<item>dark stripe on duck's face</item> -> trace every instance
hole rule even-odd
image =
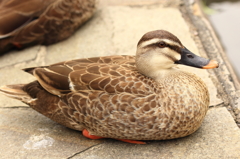
[[[171,45],[167,44],[167,47],[176,52],[180,54],[181,54],[181,48],[179,46],[175,45]]]
[[[161,48],[160,46],[159,48],[159,43],[164,41],[160,41],[160,42],[150,44],[143,47],[144,48],[149,48],[147,49],[153,48],[151,49],[158,48],[162,49],[167,48],[177,53],[181,54],[181,48],[179,46],[175,45],[171,45],[167,43],[165,43],[165,47]],[[167,54],[162,54],[167,57],[171,60],[173,61],[177,61],[179,59],[176,59],[176,58],[172,56]]]
[[[181,48],[179,46],[175,45],[171,45],[167,43],[164,44],[167,46],[163,47],[163,48],[167,47],[168,48],[180,54],[181,54]],[[159,47],[159,43],[163,41],[161,41],[156,43],[155,43],[144,46],[143,48],[151,48],[156,47],[160,48],[162,47]]]
[[[171,60],[174,61],[178,60],[172,56],[171,56],[167,54],[162,54]]]

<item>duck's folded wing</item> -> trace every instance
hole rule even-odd
[[[33,68],[28,68],[23,70],[34,75],[37,79],[41,86],[50,93],[55,95],[59,95],[67,93],[70,93],[68,75],[73,70],[63,65],[56,65],[54,66],[39,67]]]
[[[76,63],[75,65],[71,65],[68,61],[64,64],[71,66],[74,71],[69,74],[69,78],[70,86],[72,91],[87,90],[85,89],[92,90],[100,90],[109,93],[118,93],[125,92],[133,94],[141,94],[143,95],[150,94],[154,91],[154,87],[151,87],[153,80],[141,74],[136,70],[135,61],[135,56],[122,56],[109,56],[93,58],[83,59],[79,59],[84,61],[75,61]]]
[[[58,95],[65,94],[71,92],[76,92],[84,90],[96,90],[103,91],[109,93],[116,93],[125,92],[133,94],[141,94],[143,95],[150,94],[154,91],[152,80],[140,74],[136,69],[134,65],[134,57],[130,56],[110,56],[108,57],[82,59],[63,62],[44,67],[33,68],[25,69],[26,72],[33,74],[44,89],[53,94]],[[114,60],[108,60],[110,59],[116,59]]]
[[[53,0],[23,0],[25,1],[19,0],[1,0],[0,3],[0,39],[3,38],[10,36],[16,31],[18,30],[40,15],[45,9],[49,4],[53,3]]]

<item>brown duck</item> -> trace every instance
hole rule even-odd
[[[95,8],[95,0],[0,0],[0,54],[4,53],[8,51],[13,48],[24,48],[31,45],[40,44],[47,45],[52,44],[65,39],[72,35],[77,28],[85,22],[93,15]]]
[[[177,64],[182,64],[194,67],[206,69],[214,68],[218,67],[218,63],[214,60],[210,60],[197,56],[184,47],[176,36],[164,30],[156,30],[145,34],[138,43],[136,56],[109,56],[80,59],[62,62],[51,65],[24,69],[27,72],[35,76],[37,80],[27,84],[10,85],[1,87],[1,92],[8,96],[22,101],[37,111],[55,121],[72,129],[83,131],[83,135],[91,139],[108,138],[112,138],[134,143],[145,143],[140,141],[131,141],[134,140],[163,140],[183,137],[191,134],[197,130],[200,126],[208,109],[209,103],[209,95],[207,87],[201,79],[194,74],[186,72],[174,67]]]

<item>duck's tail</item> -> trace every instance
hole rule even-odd
[[[21,101],[27,104],[29,104],[32,100],[32,98],[24,91],[23,90],[24,84],[19,84],[15,85],[9,85],[1,86],[0,89],[0,93],[6,95],[8,97],[16,99]]]

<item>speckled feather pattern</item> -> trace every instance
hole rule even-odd
[[[83,59],[68,61],[44,67],[32,68],[25,70],[37,76],[39,83],[36,81],[24,86],[23,90],[27,92],[31,97],[37,99],[30,102],[24,101],[34,109],[55,121],[70,128],[82,131],[83,129],[87,129],[91,134],[103,137],[124,139],[145,140],[161,140],[177,138],[186,136],[196,131],[200,126],[207,111],[209,103],[209,98],[208,91],[202,80],[193,74],[178,70],[162,80],[156,81],[141,74],[135,69],[135,56],[109,56],[103,57]],[[70,84],[71,90],[69,88]]]

